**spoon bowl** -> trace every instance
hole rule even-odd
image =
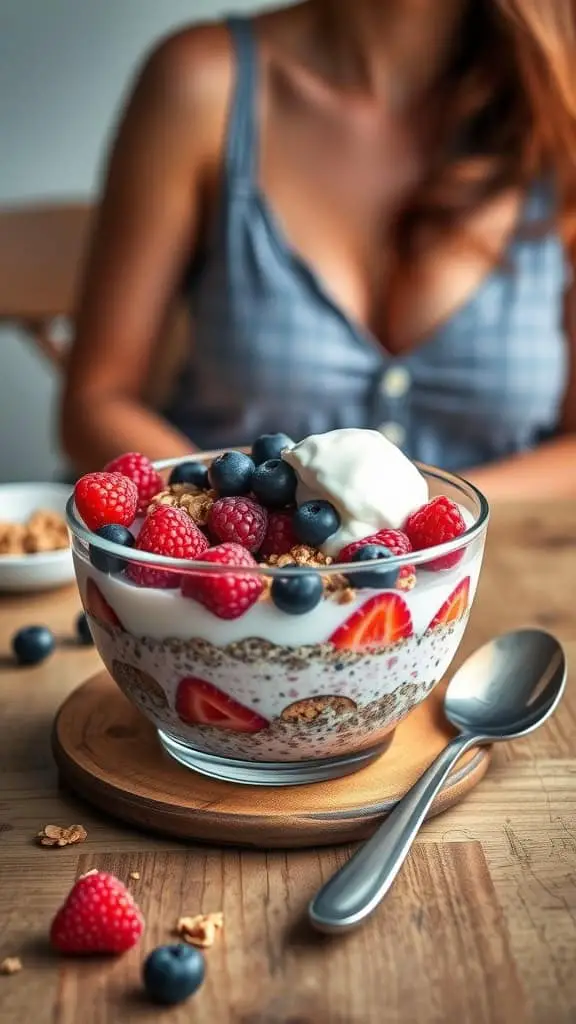
[[[537,629],[523,629],[497,637],[474,652],[454,675],[447,689],[444,701],[444,710],[447,718],[461,733],[475,733],[475,743],[510,740],[522,737],[539,727],[555,709],[562,696],[566,673],[565,656],[560,644],[552,635]]]
[[[345,932],[357,926],[375,910],[392,885],[435,798],[458,759],[473,746],[514,739],[527,735],[546,721],[558,706],[566,685],[567,670],[565,654],[560,644],[551,634],[535,629],[523,629],[500,636],[477,650],[455,674],[445,693],[445,714],[459,732],[396,807],[367,843],[327,882],[309,904],[309,919],[317,930],[330,933]]]

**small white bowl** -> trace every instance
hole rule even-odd
[[[23,555],[0,555],[0,592],[29,592],[47,590],[73,582],[74,574],[71,549],[60,550]],[[26,522],[35,511],[40,509],[53,511],[65,517],[66,503],[72,489],[69,485],[53,483],[17,483],[0,485],[0,520],[10,522]]]

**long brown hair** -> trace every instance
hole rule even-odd
[[[456,50],[435,89],[437,115],[429,171],[397,222],[397,249],[401,260],[412,260],[433,238],[458,228],[468,214],[509,187],[525,188],[536,178],[550,177],[554,182],[558,199],[558,225],[570,256],[576,264],[576,0],[470,0]]]

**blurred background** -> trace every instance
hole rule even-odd
[[[90,202],[97,194],[103,158],[110,131],[130,78],[144,51],[159,36],[181,24],[255,7],[253,0],[140,0],[0,0],[0,249],[4,240],[5,261],[9,260],[15,221],[2,221],[1,213],[8,208],[49,203]],[[0,305],[0,467],[0,481],[53,479],[64,471],[55,435],[54,418],[59,382],[59,370],[43,355]],[[21,261],[27,254],[18,252]]]

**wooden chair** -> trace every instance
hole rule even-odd
[[[41,352],[51,365],[62,371],[66,356],[66,342],[73,330],[72,320],[79,276],[95,213],[94,206],[84,203],[17,206],[0,211],[0,323],[12,325]],[[188,332],[186,317],[181,309],[175,309],[165,334],[159,341],[154,356],[146,398],[152,406],[159,408],[167,396],[181,361]]]

